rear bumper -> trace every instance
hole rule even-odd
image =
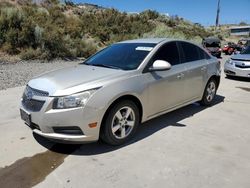
[[[213,56],[220,57],[221,55],[221,51],[217,51],[219,52],[210,52]]]

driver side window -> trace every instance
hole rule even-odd
[[[180,59],[178,50],[176,42],[171,42],[169,43],[168,43],[164,45],[158,50],[153,58],[153,59],[152,63],[153,62],[157,60],[163,60],[169,62],[172,66],[176,65],[180,63]]]

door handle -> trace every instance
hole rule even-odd
[[[201,71],[205,71],[207,68],[206,67],[202,67],[201,70]]]
[[[177,75],[177,78],[180,79],[184,77],[184,75],[185,74],[181,73]]]

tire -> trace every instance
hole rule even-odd
[[[201,105],[206,106],[210,106],[213,102],[216,95],[217,89],[217,83],[215,79],[210,79],[207,84],[204,91],[202,99],[200,102]]]
[[[140,116],[138,107],[136,106],[134,102],[127,100],[125,100],[118,103],[111,107],[107,113],[102,125],[100,137],[101,137],[101,140],[110,145],[121,145],[125,143],[131,139],[134,135],[136,132],[137,128],[139,124]]]

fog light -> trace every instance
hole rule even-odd
[[[84,135],[84,134],[80,128],[78,127],[53,127],[54,132],[59,134],[74,135]]]

